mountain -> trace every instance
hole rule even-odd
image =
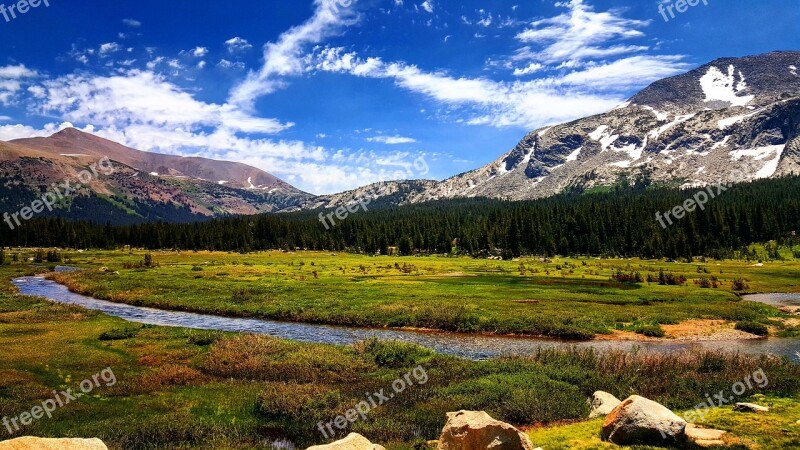
[[[517,200],[547,197],[569,189],[587,189],[616,184],[621,178],[686,187],[773,177],[800,172],[800,52],[775,52],[757,56],[719,59],[685,74],[658,81],[634,96],[626,103],[607,113],[533,131],[512,150],[486,166],[445,180],[410,201],[417,202],[433,199],[461,197],[487,197]]]
[[[51,184],[70,180],[75,184],[81,171],[107,157],[115,169],[110,175],[101,174],[88,183],[90,189],[84,189],[78,195],[60,203],[52,215],[122,224],[157,220],[174,221],[192,221],[210,217],[280,211],[297,207],[314,197],[299,190],[270,174],[245,164],[200,158],[190,158],[139,151],[69,127],[47,138],[22,139],[0,143],[0,203],[3,212],[15,212],[51,189]]]
[[[113,175],[93,181],[90,190],[60,206],[55,214],[63,217],[129,223],[157,220],[188,221],[217,216],[336,208],[370,196],[372,207],[405,205],[440,199],[482,197],[515,200],[544,198],[566,191],[583,191],[613,185],[622,181],[675,186],[686,188],[775,177],[800,171],[800,52],[774,52],[750,57],[719,59],[684,74],[655,82],[612,111],[563,124],[538,129],[525,136],[516,147],[487,166],[440,181],[410,180],[379,183],[332,195],[316,196],[305,193],[261,170],[237,163],[142,152],[71,128],[47,138],[22,139],[0,144],[0,211],[15,211],[39,197],[52,183],[74,178],[77,172],[107,155],[118,168]]]

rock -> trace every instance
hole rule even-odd
[[[604,391],[596,391],[590,400],[591,411],[589,417],[591,419],[607,415],[622,402],[614,396]]]
[[[619,445],[650,444],[663,446],[667,444],[674,444],[683,438],[687,422],[662,405],[646,398],[634,395],[624,401],[608,414],[603,425],[602,433],[603,439]]]
[[[750,403],[737,403],[734,407],[734,411],[739,412],[769,412],[770,408]]]
[[[35,437],[23,437],[19,438],[0,442],[0,450],[108,450],[107,446],[99,439],[47,439]]]
[[[386,450],[383,446],[377,444],[373,444],[362,435],[355,433],[350,433],[347,437],[329,444],[313,446],[308,448],[307,450]]]
[[[727,433],[725,431],[701,428],[693,424],[687,424],[685,431],[686,438],[689,443],[701,448],[707,448],[726,445],[722,437]]]
[[[534,450],[528,436],[509,424],[494,419],[485,412],[481,411],[461,411],[447,413],[447,420],[439,440],[439,450]]]

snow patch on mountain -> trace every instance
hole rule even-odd
[[[738,94],[747,89],[747,84],[741,71],[738,72],[739,80],[736,80],[736,70],[734,66],[730,64],[727,75],[716,67],[710,67],[705,75],[700,78],[700,83],[706,98],[704,102],[720,101],[727,102],[734,106],[745,106],[756,97],[753,95],[738,96]]]
[[[608,131],[609,127],[606,125],[602,125],[593,132],[589,134],[590,138],[595,141],[599,141],[601,145],[602,151],[607,151],[611,145],[619,139],[619,135],[613,135],[611,131]]]
[[[659,121],[664,121],[668,120],[669,116],[667,113],[660,112],[653,108],[649,106],[643,106],[643,109],[645,109],[652,112],[656,117]]]
[[[580,147],[574,151],[567,156],[566,160],[567,162],[576,161],[580,155],[584,147]]]
[[[693,113],[675,117],[677,118],[669,123],[662,126],[657,129],[652,131],[650,134],[651,137],[656,138],[660,137],[663,133],[672,128],[693,118],[697,114]]]

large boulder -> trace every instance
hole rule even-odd
[[[608,414],[603,425],[602,435],[605,440],[621,445],[651,444],[663,446],[669,444],[675,444],[683,439],[687,422],[662,405],[646,398],[634,395],[624,401]]]
[[[590,413],[589,418],[592,419],[599,417],[606,416],[615,408],[622,403],[620,400],[613,395],[603,391],[596,391],[590,400]]]
[[[23,437],[0,442],[0,450],[108,450],[107,446],[99,439],[49,439],[34,437]]]
[[[447,413],[447,420],[439,440],[439,450],[535,450],[528,436],[509,424],[494,419],[484,411],[460,411]]]
[[[308,448],[307,450],[386,450],[383,446],[372,443],[362,435],[355,433],[350,433],[346,438],[329,444],[313,446]]]

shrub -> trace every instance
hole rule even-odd
[[[187,340],[189,344],[200,346],[207,346],[212,344],[218,341],[224,337],[223,333],[216,331],[203,331],[199,332],[192,332],[189,336]]]
[[[742,278],[738,278],[732,281],[732,289],[735,291],[745,291],[750,289],[749,285],[747,285],[745,280]]]
[[[648,337],[664,337],[666,333],[663,329],[660,324],[643,324],[635,327],[634,330],[637,334],[641,334]]]
[[[658,281],[659,285],[682,285],[686,283],[687,279],[684,275],[675,275],[671,273],[666,273],[662,270],[659,271]]]
[[[719,281],[714,275],[710,279],[705,277],[700,278],[699,280],[695,280],[695,284],[699,285],[702,288],[713,288],[715,289],[719,287]]]
[[[422,347],[412,344],[396,341],[382,341],[376,338],[371,339],[354,344],[355,350],[366,357],[380,367],[389,368],[408,368],[420,364],[422,360],[431,357],[432,352]]]
[[[760,336],[767,336],[769,333],[768,327],[765,325],[760,323],[749,321],[741,321],[736,323],[735,329],[742,331]]]
[[[611,275],[613,279],[619,282],[626,283],[643,283],[643,278],[639,272],[634,272],[626,273],[619,269],[618,269],[614,275]]]
[[[141,328],[126,327],[128,328],[119,328],[110,330],[102,333],[99,337],[99,341],[107,341],[124,340],[132,338],[137,336]]]

